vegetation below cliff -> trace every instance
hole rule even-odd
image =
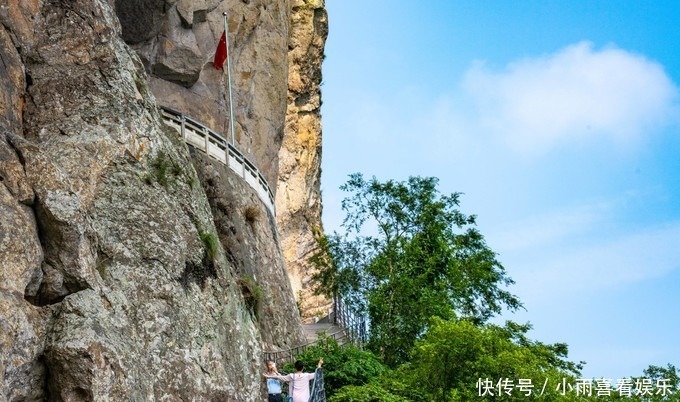
[[[521,307],[521,302],[504,288],[513,283],[475,226],[475,217],[459,212],[459,194],[443,195],[437,191],[437,179],[413,177],[406,182],[367,180],[355,173],[342,188],[348,195],[343,201],[345,233],[321,238],[323,251],[314,257],[320,272],[315,276],[318,291],[341,297],[369,319],[367,351],[361,351],[352,346],[340,347],[329,338],[300,357],[309,366],[320,356],[324,356],[328,399],[335,402],[366,401],[468,401],[483,398],[511,401],[540,399],[553,401],[598,400],[620,400],[633,397],[649,401],[680,400],[680,373],[670,364],[665,367],[651,366],[638,377],[615,379],[583,379],[580,372],[585,362],[576,363],[568,360],[568,346],[562,343],[548,344],[528,338],[530,325],[508,321],[503,325],[494,324],[489,320],[505,309],[514,310]]]

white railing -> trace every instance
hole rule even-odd
[[[273,192],[262,174],[252,162],[247,158],[233,145],[217,133],[195,120],[167,107],[161,107],[163,118],[166,124],[178,130],[184,141],[188,144],[203,152],[210,157],[224,164],[244,179],[256,192],[271,214],[275,217],[275,205]]]

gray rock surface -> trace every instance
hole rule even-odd
[[[280,339],[291,338],[291,327],[301,329],[295,333],[295,345],[306,343],[302,328],[298,309],[285,268],[279,243],[275,219],[261,201],[255,191],[244,182],[242,178],[231,169],[196,151],[192,155],[202,186],[206,191],[219,237],[229,260],[234,268],[234,272],[249,307],[256,317],[263,318],[257,320],[265,350],[271,351],[280,349]]]
[[[239,114],[246,117],[238,127],[251,133],[252,140],[240,139],[240,144],[262,160],[273,183],[276,179],[278,146],[285,108],[286,80],[287,6],[277,2],[195,1],[182,18],[175,10],[179,1],[103,0],[75,0],[63,2],[0,0],[0,83],[4,89],[0,101],[0,401],[253,401],[262,399],[261,351],[299,343],[303,336],[281,259],[276,228],[255,194],[239,180],[195,157],[198,175],[185,145],[160,119],[156,103],[167,87],[170,101],[205,109],[206,121],[220,121],[198,102],[203,76],[220,83],[222,73],[206,69],[207,50],[222,32],[217,21],[223,9],[233,8],[232,21],[240,69],[259,66],[257,80],[239,82]],[[178,49],[142,60],[121,38],[138,38],[139,50],[163,36],[203,55],[198,81],[187,91],[191,78],[182,78],[182,85],[147,76],[144,70],[165,57],[183,59]],[[193,27],[196,43],[166,34],[170,23]],[[173,68],[184,73],[194,68],[179,61]],[[205,184],[215,179],[217,192]],[[267,77],[283,65],[277,78]]]

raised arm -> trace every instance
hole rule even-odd
[[[290,374],[284,376],[280,375],[273,375],[265,373],[266,374],[263,374],[264,377],[269,378],[276,379],[281,381],[288,382],[292,379]]]

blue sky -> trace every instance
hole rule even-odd
[[[510,289],[522,299],[527,311],[503,317],[535,325],[531,336],[545,342],[564,342],[570,345],[570,359],[587,361],[583,376],[614,378],[639,374],[649,365],[680,364],[680,166],[680,3],[669,1],[505,1],[327,0],[330,29],[324,64],[322,185],[326,231],[337,230],[342,219],[340,186],[353,171],[384,179],[404,180],[411,175],[438,176],[442,192],[463,192],[461,211],[478,215],[478,226],[516,284]]]

